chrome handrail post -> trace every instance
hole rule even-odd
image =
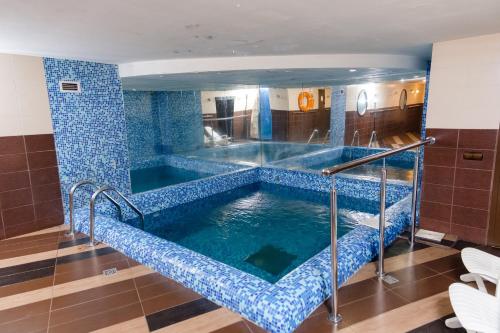
[[[421,147],[417,147],[415,153],[415,157],[413,175],[412,203],[411,218],[410,242],[410,246],[413,247],[415,242],[416,229],[417,209],[418,184],[419,176],[418,174],[419,172],[420,148]]]
[[[326,144],[326,143],[328,140],[330,136],[331,132],[331,130],[328,130],[325,135],[322,143],[325,144]]]
[[[377,275],[379,279],[383,279],[385,275],[384,266],[384,254],[385,232],[385,219],[386,197],[386,190],[387,172],[385,164],[385,160],[384,158],[383,166],[381,170],[380,198],[380,203],[379,226],[379,255],[378,262]]]
[[[307,142],[307,144],[311,144],[310,143],[314,137],[319,132],[318,129],[314,129],[311,134]]]
[[[89,241],[88,246],[91,247],[97,245],[97,241],[96,243],[94,236],[95,222],[95,202],[100,193],[101,193],[109,189],[109,186],[102,186],[93,193],[90,201],[89,210]]]
[[[338,267],[337,244],[337,195],[335,187],[335,175],[332,181],[332,189],[330,195],[330,212],[331,234],[331,248],[330,246],[331,254],[331,305],[328,319],[336,325],[342,320],[342,316],[338,312]]]
[[[69,229],[65,234],[65,236],[72,237],[74,236],[75,232],[74,216],[73,212],[74,208],[74,195],[76,191],[80,186],[88,184],[92,184],[94,183],[90,180],[82,180],[82,181],[75,183],[71,188],[69,192]]]
[[[355,130],[351,143],[351,146],[354,146],[355,139],[357,142],[357,146],[361,145],[360,144],[359,134],[359,130]]]

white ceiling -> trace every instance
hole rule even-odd
[[[0,53],[20,53],[117,63],[162,59],[302,54],[369,53],[414,55],[429,58],[432,42],[497,32],[500,32],[500,0],[348,0],[314,0],[304,1],[282,0],[99,0],[0,0]]]
[[[420,75],[421,66],[399,66],[394,64],[415,63],[429,59],[433,42],[500,32],[500,0],[311,0],[307,1],[281,0],[81,0],[0,0],[0,53],[16,53],[105,62],[119,64],[125,87],[140,89],[188,89],[217,88],[249,84],[264,84],[270,86],[306,86],[355,83],[368,80],[391,80],[398,77]],[[334,59],[341,57],[352,61],[352,66],[360,70],[356,73],[345,73],[350,64],[345,62],[336,67],[334,60],[327,66],[319,66],[313,61],[306,62],[311,66],[281,64],[273,67],[254,65],[245,67],[245,59],[271,56],[276,63],[280,57],[291,55],[307,58],[316,56]],[[352,55],[376,58],[385,55],[385,62],[394,65],[385,66],[361,65]],[[194,64],[203,63],[208,65],[197,71]],[[163,65],[151,71],[151,63]],[[217,65],[210,67],[213,59],[217,59]],[[183,70],[176,70],[176,66],[182,66]]]

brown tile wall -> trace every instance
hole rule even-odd
[[[493,175],[498,130],[482,129],[427,129],[427,135],[436,137],[436,144],[425,147],[421,210],[421,226],[426,229],[442,232],[455,234],[462,239],[481,244],[486,244]],[[482,153],[483,157],[481,161],[463,159],[464,152],[471,152]]]
[[[377,133],[377,138],[379,139],[407,132],[414,132],[419,133],[423,108],[423,104],[414,104],[408,106],[407,111],[402,111],[397,107],[371,110],[361,118],[356,111],[350,111],[346,112],[345,134],[345,143],[351,143],[355,129],[359,130],[360,134],[360,144],[365,145],[369,143],[375,117],[375,129]]]
[[[312,110],[307,112],[297,111],[276,110],[272,109],[272,124],[273,140],[280,141],[293,141],[300,142],[307,141],[313,130],[318,128],[319,134],[318,139],[322,140],[330,128],[330,108],[326,108],[323,110]]]
[[[52,134],[39,135],[0,137],[0,239],[6,238],[56,225],[63,223],[63,212],[54,141]]]

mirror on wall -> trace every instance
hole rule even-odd
[[[347,145],[377,148],[394,148],[417,141],[420,136],[426,79],[420,76],[412,79],[404,80],[360,83],[346,86],[346,114],[345,141]]]
[[[402,89],[400,94],[399,103],[399,109],[402,111],[406,111],[407,107],[407,102],[408,96],[407,91],[406,89]]]
[[[351,153],[347,154],[349,146],[359,146],[365,148],[393,148],[418,140],[421,124],[425,83],[421,78],[404,82],[378,78],[378,82],[357,80],[353,83],[343,81],[341,85],[325,84],[313,84],[295,79],[284,83],[268,85],[212,84],[192,82],[181,88],[176,88],[177,81],[152,80],[146,85],[133,85],[144,81],[125,81],[123,92],[126,118],[132,192],[137,193],[180,184],[258,166],[273,167],[319,173],[321,169],[357,157]]]
[[[358,95],[357,100],[356,108],[358,116],[364,116],[368,108],[368,99],[367,94],[365,90],[361,90]]]
[[[131,181],[133,193],[143,192],[167,186],[175,185],[254,166],[260,165],[259,90],[256,86],[240,86],[233,89],[220,89],[176,90],[169,87],[165,89],[158,88],[149,90],[136,88],[124,89],[124,106],[126,118]]]

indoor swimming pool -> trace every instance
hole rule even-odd
[[[258,182],[243,187],[217,194],[213,196],[146,215],[144,227],[144,231],[173,242],[261,278],[269,282],[274,283],[307,260],[327,247],[330,243],[330,218],[328,193]],[[339,210],[338,224],[338,237],[342,237],[354,228],[360,221],[371,217],[378,212],[378,202],[340,196],[338,200]]]

